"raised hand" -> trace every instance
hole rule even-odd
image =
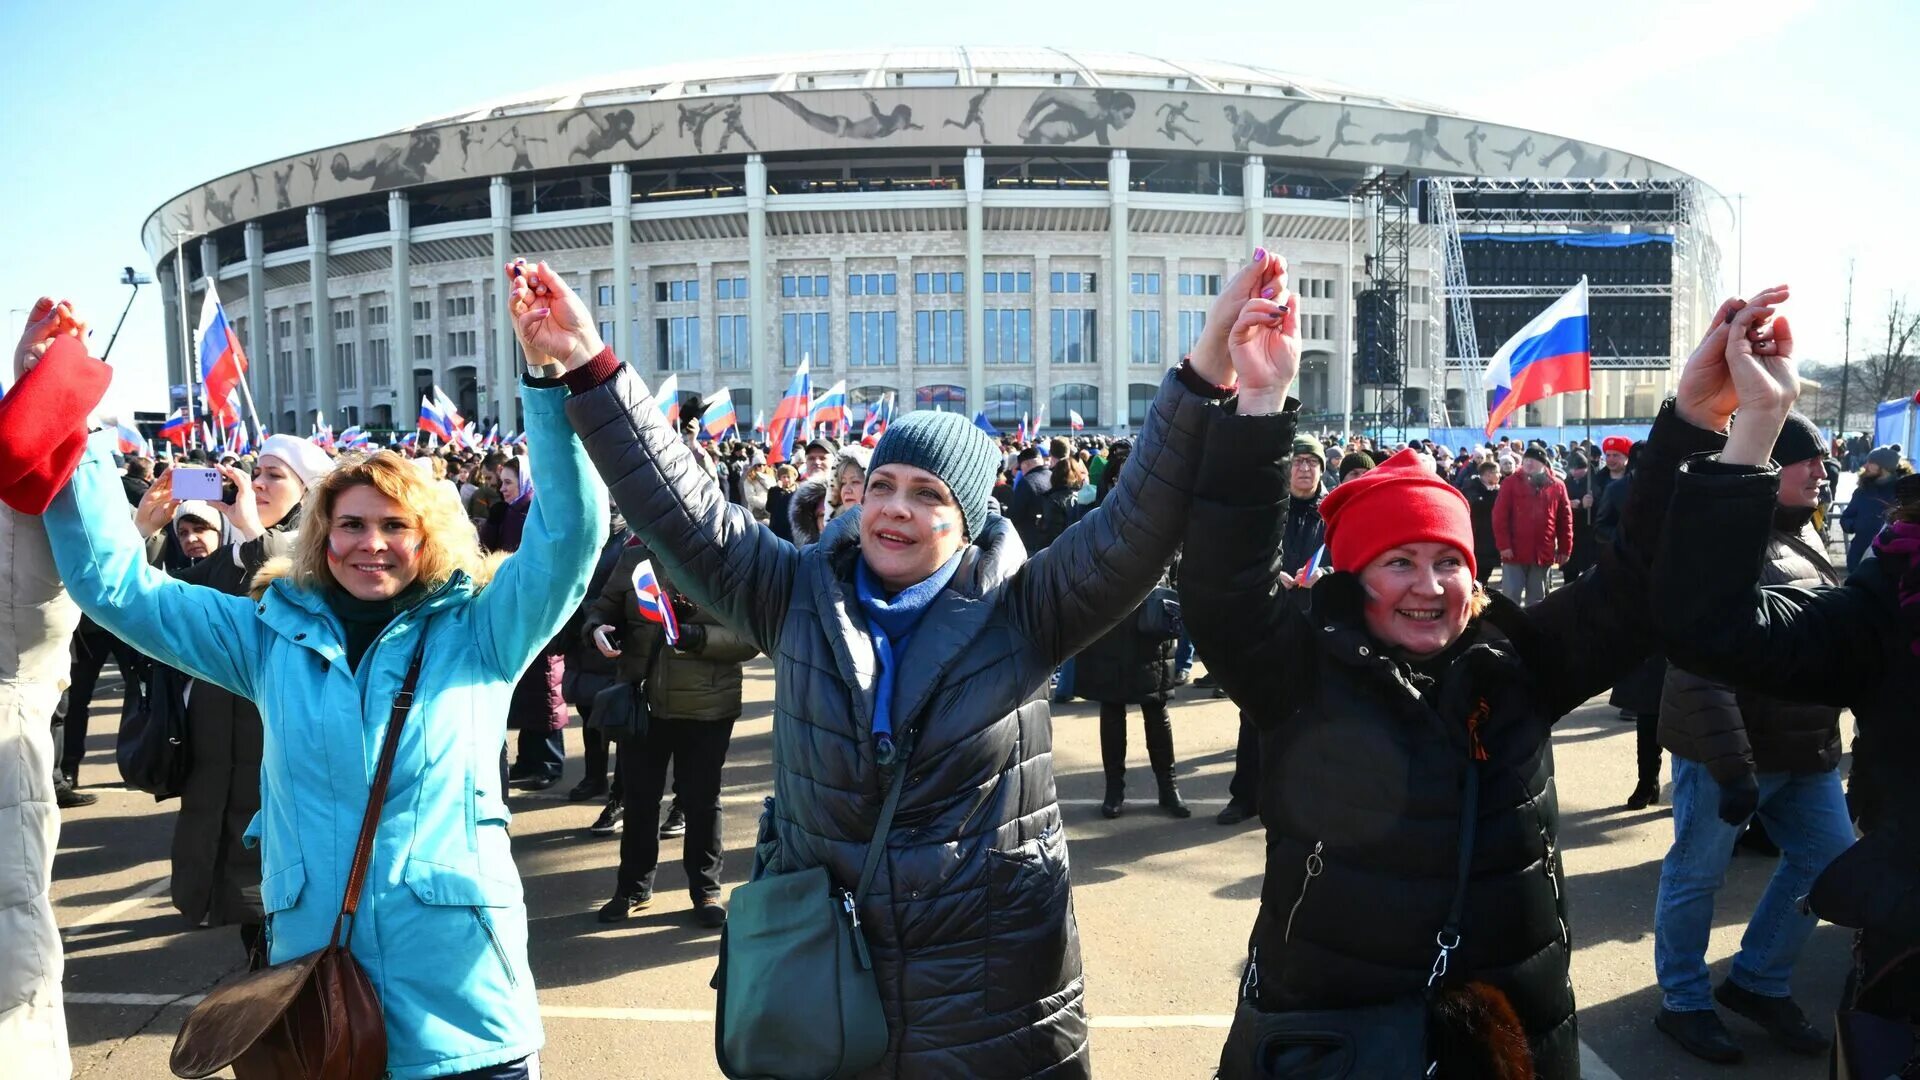
[[[135,513],[135,522],[142,539],[150,537],[171,522],[171,516],[181,501],[172,497],[172,470],[170,469],[155,480],[143,495]]]
[[[225,480],[232,482],[236,485],[236,497],[233,503],[213,503],[215,509],[225,517],[241,540],[249,541],[262,535],[265,531],[258,514],[258,509],[252,488],[252,479],[246,473],[232,466],[216,465]]]
[[[16,381],[34,368],[59,336],[69,333],[84,339],[87,325],[77,319],[69,302],[64,300],[57,301],[42,295],[29,310],[27,321],[15,350],[12,379]]]
[[[1686,362],[1676,388],[1676,409],[1680,416],[1695,426],[1712,431],[1724,431],[1740,400],[1726,361],[1726,351],[1732,329],[1731,322],[1749,302],[1736,297],[1724,300],[1712,317],[1709,328]],[[1787,298],[1787,287],[1779,286],[1755,296],[1755,302],[1777,303]]]
[[[1245,303],[1267,287],[1275,276],[1286,273],[1286,261],[1276,254],[1260,248],[1253,260],[1228,279],[1207,313],[1201,334],[1191,353],[1191,363],[1196,372],[1216,385],[1234,385],[1236,374],[1229,350],[1229,334]]]
[[[1793,354],[1793,337],[1787,316],[1775,314],[1775,306],[1788,298],[1786,286],[1764,291],[1734,316],[1724,351],[1725,362],[1742,413],[1760,412],[1784,417],[1798,399],[1800,386]]]
[[[508,302],[517,337],[532,366],[559,363],[569,372],[585,365],[604,348],[589,310],[563,279],[543,262],[532,266],[521,258],[505,266],[512,287]]]
[[[1243,302],[1228,335],[1230,356],[1239,379],[1242,413],[1270,413],[1280,409],[1297,373],[1300,355],[1297,300],[1287,287],[1287,276],[1284,261],[1278,261],[1272,276],[1256,295]]]

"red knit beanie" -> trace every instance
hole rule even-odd
[[[1470,572],[1477,574],[1470,509],[1466,496],[1438,477],[1433,468],[1409,450],[1402,450],[1374,469],[1336,486],[1321,502],[1320,511],[1326,522],[1332,566],[1340,572],[1358,572],[1387,550],[1414,542],[1436,542],[1451,545],[1463,554]]]
[[[85,345],[70,335],[58,337],[38,364],[0,398],[0,500],[21,513],[37,515],[45,511],[56,493],[67,484],[86,446],[88,414],[101,402],[110,382],[111,368],[87,355]]]

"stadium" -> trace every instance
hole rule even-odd
[[[309,149],[209,180],[157,207],[142,230],[165,296],[169,382],[187,382],[185,335],[211,281],[251,359],[251,392],[269,428],[304,433],[316,422],[411,430],[422,391],[442,386],[466,415],[520,427],[510,390],[520,362],[503,309],[500,264],[515,256],[548,260],[593,307],[603,336],[654,384],[671,372],[689,396],[728,387],[742,419],[768,412],[803,357],[818,388],[845,379],[855,411],[891,392],[901,407],[980,412],[1008,431],[1025,415],[1058,429],[1072,410],[1101,432],[1139,424],[1161,374],[1189,349],[1222,282],[1262,244],[1290,257],[1305,351],[1298,391],[1309,423],[1410,431],[1484,420],[1480,359],[1583,275],[1591,281],[1595,375],[1589,395],[1562,395],[1526,409],[1526,425],[1645,421],[1698,330],[1719,266],[1701,200],[1719,197],[1688,175],[1627,151],[1255,66],[1037,48],[919,48],[755,58],[661,67],[518,95],[343,145]]]

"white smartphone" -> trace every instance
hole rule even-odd
[[[177,467],[172,470],[172,497],[181,500],[199,500],[216,503],[222,501],[222,476],[217,470],[210,468]]]

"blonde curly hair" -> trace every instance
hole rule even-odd
[[[287,576],[300,588],[319,591],[336,584],[326,558],[333,509],[341,494],[352,487],[369,486],[403,506],[412,516],[422,539],[416,562],[418,583],[430,590],[439,587],[459,571],[465,571],[479,588],[487,585],[504,554],[492,558],[482,553],[477,534],[450,484],[435,480],[395,451],[383,450],[370,454],[344,454],[334,468],[307,490],[303,503],[301,521],[289,566],[265,566],[254,582],[256,595],[272,577]]]

